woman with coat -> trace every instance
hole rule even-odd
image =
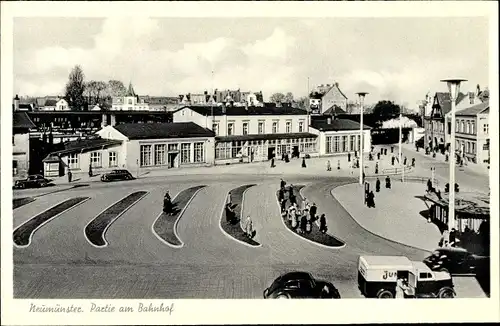
[[[307,223],[307,219],[305,214],[303,215],[302,216],[300,222],[300,227],[301,233],[306,233]]]
[[[324,233],[328,232],[327,231],[326,219],[325,214],[322,214],[320,218],[320,232]]]

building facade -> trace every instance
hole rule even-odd
[[[25,112],[13,112],[13,131],[12,138],[13,156],[12,158],[13,174],[14,179],[25,178],[29,174],[30,158],[30,129],[36,127]]]
[[[311,110],[311,114],[324,114],[328,110],[337,107],[345,112],[347,111],[348,99],[339,88],[339,83],[335,82],[334,84],[323,84],[319,85],[316,89],[311,92],[309,98],[309,103]]]
[[[306,111],[294,108],[290,106],[282,107],[270,105],[263,107],[241,106],[204,107],[198,106],[188,106],[180,109],[173,114],[173,122],[184,122],[191,121],[214,132],[216,138],[215,155],[216,163],[221,164],[239,162],[243,161],[247,162],[268,160],[273,157],[279,157],[286,153],[293,157],[297,157],[306,155],[317,156],[317,135],[310,133],[308,125],[308,116]]]

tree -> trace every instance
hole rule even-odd
[[[291,92],[287,92],[284,98],[284,102],[287,103],[292,103],[293,101],[293,94]]]
[[[306,95],[295,100],[294,102],[297,103],[298,108],[303,109],[301,110],[306,110],[308,109],[308,105],[309,99]]]
[[[85,85],[84,79],[85,77],[83,71],[79,65],[76,65],[72,70],[69,75],[68,81],[66,85],[65,92],[65,98],[68,103],[70,107],[80,110],[83,108],[85,101],[84,95]]]
[[[381,120],[385,120],[385,119],[394,117],[400,113],[400,107],[392,101],[391,101],[384,100],[380,101],[374,106],[372,111],[373,115]]]
[[[124,85],[121,81],[115,80],[110,80],[108,83],[109,96],[114,97],[118,96],[122,96],[126,95],[127,91],[126,87]]]
[[[285,95],[282,93],[273,93],[275,94],[271,95],[270,100],[272,103],[283,103],[285,99]]]

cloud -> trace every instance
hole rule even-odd
[[[281,28],[276,28],[273,33],[267,38],[263,40],[259,40],[251,44],[247,45],[243,47],[245,53],[250,56],[259,56],[280,58],[284,59],[288,52],[289,47],[294,44],[294,38],[287,35]]]

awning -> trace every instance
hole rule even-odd
[[[466,218],[474,218],[489,219],[490,215],[489,198],[484,194],[472,193],[468,193],[455,193],[455,210],[459,215],[456,216],[457,219]],[[435,193],[426,193],[424,197],[427,200],[443,208],[448,208],[449,202],[448,193],[442,193],[442,197],[440,200]]]

